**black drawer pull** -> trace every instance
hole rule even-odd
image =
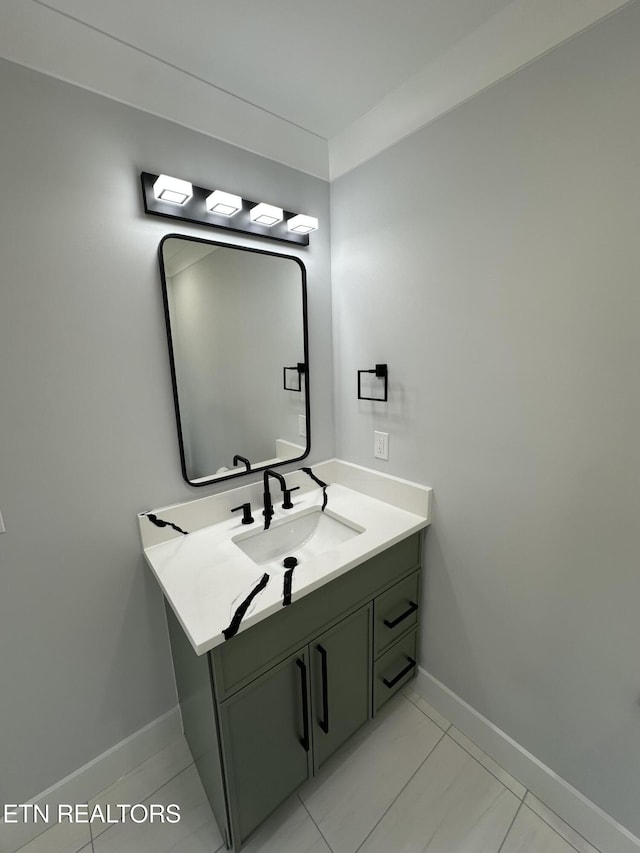
[[[410,605],[408,609],[394,620],[390,621],[386,619],[384,621],[384,625],[389,628],[394,628],[401,622],[408,617],[418,609],[418,604],[410,600],[409,605]]]
[[[323,714],[323,719],[318,722],[320,728],[325,734],[329,734],[329,720],[328,697],[327,655],[326,650],[319,644],[315,647],[321,656],[321,666],[322,688],[323,698],[322,696]]]
[[[416,665],[416,661],[407,655],[407,659],[409,662],[405,668],[390,681],[383,677],[383,683],[389,688],[393,687],[402,678]]]
[[[307,753],[310,749],[309,728],[308,700],[307,695],[307,670],[304,661],[299,658],[295,661],[301,672],[301,687],[302,695],[303,717],[303,736],[300,740],[300,743]]]

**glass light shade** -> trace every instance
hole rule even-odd
[[[207,210],[218,215],[231,217],[242,209],[242,200],[239,196],[222,191],[216,190],[208,196],[205,203]]]
[[[193,195],[193,188],[190,182],[164,175],[160,175],[154,183],[153,187],[154,195],[156,199],[180,205],[184,205]]]
[[[301,214],[298,214],[287,221],[288,230],[292,232],[306,234],[318,229],[318,220],[317,218]]]
[[[250,220],[258,224],[270,227],[283,220],[283,209],[264,203],[260,203],[250,210]]]

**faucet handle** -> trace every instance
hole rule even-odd
[[[290,509],[294,506],[291,500],[291,493],[296,490],[297,490],[301,487],[297,486],[292,488],[287,489],[283,489],[284,501],[282,507],[284,509]]]
[[[243,514],[242,524],[246,525],[254,523],[254,519],[251,513],[251,506],[250,501],[230,510],[232,512],[236,512],[242,510]]]

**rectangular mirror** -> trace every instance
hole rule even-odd
[[[192,486],[206,484],[304,458],[310,450],[306,278],[305,265],[296,257],[170,233],[161,241],[159,252],[170,360],[183,476]]]

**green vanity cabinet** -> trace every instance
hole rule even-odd
[[[222,749],[228,780],[229,794],[231,803],[232,836],[242,843],[260,823],[297,789],[312,773],[309,710],[308,656],[306,648],[291,656],[223,703],[220,709]]]
[[[228,848],[240,850],[257,827],[329,759],[402,685],[415,675],[419,614],[421,533],[405,539],[298,600],[293,603],[198,657],[168,603],[167,608],[172,653],[185,736],[213,811]]]
[[[313,773],[369,717],[371,684],[370,650],[371,646],[371,609],[369,605],[360,609],[220,704],[221,741],[229,788],[232,837],[243,844],[253,831]]]
[[[314,772],[318,771],[324,763],[370,716],[371,676],[372,610],[370,605],[360,609],[320,636],[310,644],[312,700],[312,724]]]

